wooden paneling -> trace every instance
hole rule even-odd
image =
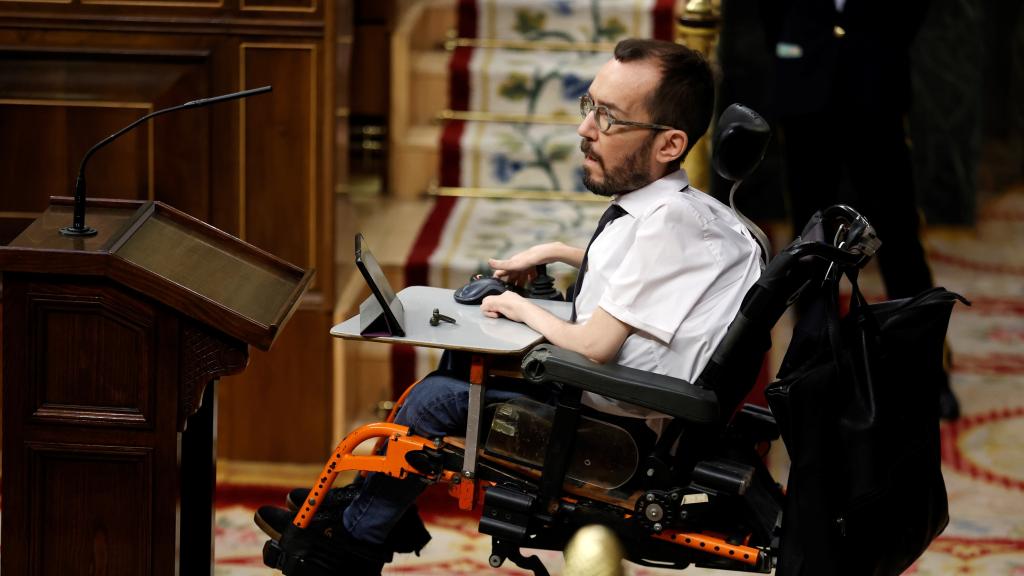
[[[13,211],[42,211],[47,205],[49,196],[71,195],[79,162],[90,146],[116,129],[151,111],[149,103],[115,102],[87,102],[32,100],[0,100],[0,125],[23,138],[0,140],[0,178],[15,190],[23,190],[30,193],[12,195],[4,208]],[[153,195],[152,152],[152,133],[148,126],[128,135],[113,143],[107,153],[98,157],[86,175],[93,187],[105,196],[126,199],[144,199]],[[38,178],[39,174],[49,174],[48,178]]]
[[[240,5],[243,10],[256,11],[291,12],[313,12],[317,10],[317,0],[240,0]]]
[[[317,268],[313,286],[273,351],[253,355],[257,369],[225,380],[220,405],[219,456],[235,459],[320,462],[335,440],[330,429],[331,383],[330,316],[334,301],[333,209],[335,142],[347,124],[347,116],[336,113],[343,101],[335,98],[335,75],[347,75],[347,62],[338,62],[337,26],[351,20],[352,3],[315,0],[78,0],[65,3],[0,1],[0,161],[0,243],[7,243],[44,209],[50,195],[70,195],[80,159],[91,145],[147,112],[199,98],[270,84],[274,92],[249,99],[160,116],[96,153],[86,171],[89,196],[160,200],[300,266]],[[262,419],[293,398],[318,398],[318,412],[295,427],[266,426]]]
[[[151,302],[104,280],[54,275],[51,282],[33,281],[23,274],[5,273],[3,291],[4,440],[3,461],[4,520],[2,527],[4,573],[34,575],[80,574],[85,573],[131,576],[141,574],[175,575],[177,556],[176,536],[179,484],[187,481],[177,477],[179,451],[176,439],[179,404],[177,319]],[[102,380],[108,373],[115,386],[108,390]],[[14,332],[32,334],[33,338],[10,338]],[[28,328],[34,322],[44,322],[45,328]]]
[[[242,43],[241,48],[241,85],[246,88],[275,85],[274,98],[254,99],[250,102],[242,102],[242,200],[240,204],[241,238],[301,266],[316,266],[316,246],[315,227],[309,227],[309,234],[282,234],[281,226],[296,222],[311,222],[315,220],[313,209],[316,201],[317,175],[317,49],[313,44],[262,44]]]
[[[331,376],[331,339],[328,334],[331,326],[330,312],[299,311],[292,318],[269,353],[253,350],[245,374],[222,379],[218,386],[220,406],[218,429],[219,455],[231,454],[230,459],[275,462],[323,462],[338,439],[322,432],[330,429],[332,403]],[[270,384],[256,387],[246,380],[248,374]]]
[[[56,575],[75,574],[154,574],[153,558],[154,536],[151,529],[153,514],[153,472],[152,451],[147,448],[108,448],[46,443],[29,444],[29,484],[46,488],[29,494],[31,514],[29,564],[26,574]],[[59,544],[60,554],[45,547]],[[82,530],[82,526],[92,526],[92,530]]]
[[[51,195],[72,195],[75,176],[85,152],[94,144],[152,110],[209,95],[207,72],[210,61],[203,51],[189,53],[164,47],[126,53],[112,45],[86,50],[70,46],[33,51],[24,46],[0,50],[0,123],[12,137],[0,138],[0,180],[5,188],[16,192],[0,197],[0,219],[5,211],[42,211]],[[209,108],[160,118],[129,132],[96,153],[87,166],[86,175],[90,197],[163,200],[199,218],[208,218],[210,188]],[[74,35],[52,34],[52,42],[71,42]],[[0,42],[14,37],[0,29]]]
[[[55,286],[35,285],[29,290],[29,322],[38,329],[29,342],[29,355],[33,360],[28,385],[36,391],[30,421],[34,423],[59,422],[88,426],[101,425],[134,426],[150,429],[154,428],[152,399],[155,395],[155,376],[153,369],[156,350],[155,316],[152,309],[118,295],[95,291],[84,300],[81,295],[69,296]],[[88,370],[93,366],[107,367],[103,372]],[[96,343],[95,347],[82,346],[89,342]]]

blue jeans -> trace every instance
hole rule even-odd
[[[451,435],[460,436],[465,433],[468,414],[470,384],[447,373],[434,372],[414,387],[410,392],[395,418],[395,423],[409,426],[416,435],[433,438]],[[344,512],[344,528],[357,540],[381,545],[406,510],[427,486],[418,476],[400,479],[377,473],[369,474],[357,496]],[[524,395],[529,390],[528,386],[515,390],[489,385],[485,391],[484,405],[503,402]]]

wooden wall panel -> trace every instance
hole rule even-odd
[[[275,85],[274,98],[255,98],[242,104],[242,192],[240,237],[293,263],[306,267],[317,267],[314,205],[317,186],[317,49],[313,44],[262,44],[242,43],[241,48],[241,87],[250,88],[266,85]],[[308,234],[282,232],[308,230]]]
[[[120,575],[157,573],[153,557],[154,535],[150,529],[153,515],[153,464],[150,450],[145,448],[104,449],[100,447],[68,446],[37,442],[29,447],[29,484],[46,488],[30,494],[29,561],[27,574],[101,574]],[[60,554],[44,548],[59,542]],[[134,510],[132,515],[123,514],[124,509]],[[83,525],[96,528],[82,531]],[[91,537],[82,538],[83,532]]]
[[[83,50],[69,46],[37,51],[0,47],[0,125],[16,138],[0,138],[0,182],[12,192],[0,199],[0,219],[16,217],[6,212],[41,213],[51,195],[71,195],[81,160],[91,146],[152,110],[208,95],[208,59],[200,53],[176,53],[166,47],[125,53],[113,46]],[[85,173],[90,196],[129,199],[160,199],[200,218],[208,218],[209,192],[209,110],[188,111],[171,118],[161,117],[132,131],[98,151],[89,162]],[[73,39],[68,35],[54,34],[50,40],[57,43]],[[0,30],[0,39],[12,37]]]
[[[330,436],[332,398],[331,377],[332,362],[331,353],[332,338],[328,335],[331,325],[330,312],[301,311],[296,313],[280,335],[270,354],[251,349],[249,366],[242,375],[222,379],[218,385],[219,417],[219,455],[231,454],[232,459],[280,462],[323,462],[339,439]]]
[[[240,0],[240,6],[242,10],[257,11],[290,12],[313,12],[317,10],[317,0]]]
[[[30,320],[33,326],[41,327],[29,342],[29,355],[34,359],[27,384],[38,394],[33,400],[31,422],[59,421],[84,426],[106,425],[134,426],[152,429],[154,425],[155,370],[156,340],[154,311],[119,295],[95,291],[86,302],[80,296],[68,297],[52,286],[37,286],[32,289],[30,301]],[[101,375],[83,368],[92,365],[109,367]],[[95,349],[83,348],[85,342],[97,343]],[[101,343],[97,334],[107,335]]]
[[[334,179],[335,139],[348,120],[336,114],[335,75],[348,73],[347,63],[337,68],[336,26],[351,19],[351,2],[312,0],[75,0],[68,3],[0,1],[0,151],[0,243],[8,242],[42,210],[49,195],[70,195],[79,160],[89,146],[146,112],[204,97],[272,83],[274,91],[251,99],[161,116],[96,154],[87,166],[89,197],[151,198],[165,202],[298,265],[317,269],[317,277],[291,322],[270,353],[255,353],[249,371],[221,381],[219,456],[232,459],[319,462],[336,440],[330,428],[331,384],[330,317],[334,301]],[[295,398],[317,398],[321,415],[308,416],[299,427],[266,426],[264,418],[278,406],[296,407]]]
[[[10,196],[5,208],[15,211],[43,212],[50,196],[71,195],[79,162],[90,146],[113,131],[111,127],[124,125],[150,110],[149,103],[105,102],[80,103],[69,101],[26,100],[0,100],[0,125],[23,138],[0,140],[0,178],[13,189],[26,192]],[[151,132],[148,127],[112,144],[109,153],[98,157],[87,173],[89,181],[96,189],[113,198],[142,199],[152,195],[152,154]]]
[[[178,320],[171,312],[105,279],[55,276],[39,281],[29,279],[26,274],[4,273],[4,434],[8,443],[3,450],[3,573],[24,575],[91,574],[172,576],[177,573],[178,485],[188,482],[177,475],[180,454],[178,437],[179,387]],[[119,385],[106,389],[94,374],[111,371]],[[134,358],[110,359],[117,349],[139,352]],[[46,329],[29,329],[28,321],[47,321]],[[32,334],[23,338],[10,337],[12,328]],[[81,349],[83,341],[95,347],[92,354]],[[86,410],[73,411],[67,407],[90,407]],[[139,378],[132,387],[129,378]]]

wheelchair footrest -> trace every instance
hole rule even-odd
[[[331,576],[338,573],[344,567],[341,565],[335,565],[325,558],[317,558],[301,553],[292,553],[283,549],[279,542],[272,540],[267,540],[263,548],[263,561],[266,566],[279,570],[286,576]]]
[[[263,546],[263,561],[266,566],[279,570],[286,576],[335,576],[339,574],[379,574],[384,564],[392,559],[390,554],[376,554],[365,546],[359,546],[343,541],[336,542],[319,534],[289,525],[282,534],[279,541],[269,540]]]

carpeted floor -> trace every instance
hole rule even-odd
[[[961,293],[975,304],[971,307],[957,306],[948,332],[954,352],[953,386],[962,403],[963,417],[957,422],[943,426],[943,460],[951,511],[951,525],[908,574],[923,576],[961,574],[992,576],[1024,575],[1024,347],[1024,187],[989,201],[974,231],[931,231],[926,239],[937,284]],[[385,573],[410,575],[509,574],[524,573],[507,567],[495,571],[486,564],[490,542],[477,534],[474,518],[449,512],[446,497],[428,498],[422,509],[434,537],[421,556],[399,557]],[[254,505],[281,502],[283,489],[221,485],[218,495],[216,559],[217,576],[249,576],[274,574],[260,563],[260,551],[264,538],[251,521]],[[542,558],[553,574],[561,572],[560,554],[542,553]],[[878,279],[868,271],[864,280],[866,291],[881,295]],[[630,566],[633,576],[660,572]],[[704,574],[710,572],[689,569],[685,574]]]

